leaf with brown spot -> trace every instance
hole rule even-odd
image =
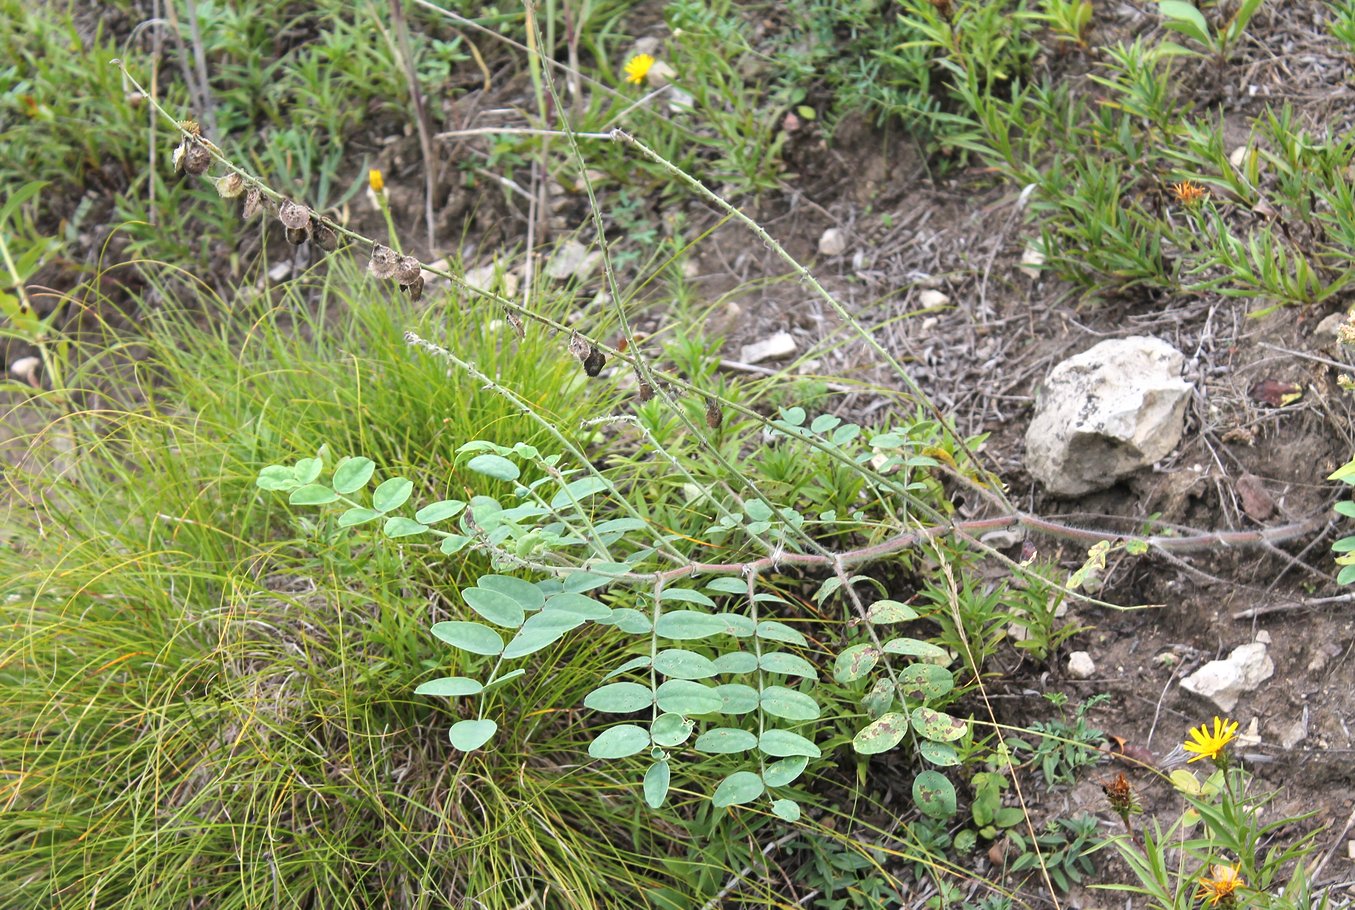
[[[1264,379],[1252,385],[1248,393],[1252,400],[1257,403],[1276,408],[1284,407],[1300,400],[1303,395],[1303,388],[1297,384],[1274,379]]]

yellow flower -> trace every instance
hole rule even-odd
[[[1182,745],[1187,752],[1195,753],[1187,763],[1206,758],[1217,761],[1226,746],[1233,738],[1239,726],[1238,722],[1222,720],[1215,715],[1213,731],[1211,732],[1207,723],[1198,728],[1192,728],[1189,733],[1189,740]]]
[[[655,58],[651,55],[642,53],[631,58],[624,66],[624,72],[626,76],[626,81],[638,85],[644,83],[649,72],[656,62]]]
[[[1171,190],[1179,202],[1188,206],[1193,206],[1199,203],[1208,196],[1208,191],[1204,188],[1187,180],[1173,184]]]
[[[384,180],[382,172],[378,169],[372,167],[369,171],[369,187],[373,193],[381,193],[384,189]]]
[[[1236,890],[1245,887],[1245,882],[1238,876],[1238,866],[1216,864],[1211,867],[1212,878],[1207,877],[1200,880],[1200,888],[1195,898],[1207,900],[1211,905],[1231,906],[1236,900]]]

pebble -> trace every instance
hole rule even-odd
[[[1069,655],[1067,667],[1069,676],[1075,679],[1083,680],[1091,678],[1094,674],[1096,669],[1094,662],[1089,653],[1085,651],[1075,651]]]
[[[821,236],[818,243],[819,252],[826,256],[839,256],[846,250],[847,242],[844,232],[838,228],[828,228]]]
[[[760,341],[742,346],[740,360],[747,364],[755,364],[763,361],[777,359],[793,355],[798,349],[797,343],[789,333],[782,331]]]

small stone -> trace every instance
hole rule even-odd
[[[561,243],[546,265],[545,274],[553,280],[564,280],[572,277],[581,279],[586,277],[600,264],[602,257],[600,251],[595,250],[591,251],[581,243],[571,239]]]
[[[844,232],[838,228],[828,228],[821,236],[818,243],[819,252],[825,256],[838,256],[845,252],[847,245],[847,240]]]
[[[1091,678],[1095,672],[1095,663],[1087,651],[1076,651],[1069,654],[1067,669],[1069,676],[1074,679],[1085,680]]]
[[[280,261],[271,268],[268,273],[268,279],[274,283],[279,283],[286,280],[290,275],[292,271],[292,266],[290,261]]]
[[[782,331],[762,340],[742,347],[740,358],[743,363],[754,364],[769,360],[779,359],[795,354],[798,349],[797,343],[789,333]]]
[[[1340,328],[1347,320],[1347,314],[1342,311],[1330,314],[1318,323],[1313,332],[1314,339],[1324,345],[1336,342]]]
[[[1279,738],[1280,744],[1285,750],[1291,750],[1308,737],[1308,717],[1306,708],[1302,716],[1289,725],[1281,734]]]
[[[11,375],[23,381],[33,384],[37,371],[40,366],[40,359],[35,356],[27,356],[18,358],[9,364],[8,369]]]
[[[1271,517],[1276,508],[1276,503],[1258,476],[1250,473],[1245,473],[1238,477],[1234,484],[1244,512],[1254,521],[1262,522]]]
[[[676,76],[675,70],[665,62],[661,60],[656,60],[645,75],[645,80],[648,86],[654,88],[659,88],[670,84]]]
[[[1184,355],[1158,338],[1137,336],[1104,341],[1054,367],[1046,378],[1025,436],[1027,469],[1053,495],[1065,497],[1078,496],[1106,488],[1165,457],[1177,446],[1184,432],[1185,412],[1192,386],[1181,378]]]
[[[1229,162],[1234,168],[1241,169],[1247,158],[1249,150],[1246,146],[1238,146],[1229,156]]]
[[[1018,528],[1014,529],[1002,529],[988,532],[980,536],[981,542],[996,549],[1010,549],[1025,540],[1025,533],[1023,529]]]
[[[937,290],[931,289],[922,290],[918,295],[918,301],[923,309],[947,306],[950,302],[950,298],[945,294]]]
[[[1259,642],[1252,642],[1238,647],[1232,651],[1228,658],[1209,662],[1194,673],[1182,680],[1181,687],[1187,691],[1209,700],[1222,711],[1231,712],[1236,706],[1241,696],[1254,690],[1274,673],[1274,663],[1267,653],[1266,644]]]
[[[1023,253],[1019,270],[1024,275],[1033,281],[1038,279],[1043,271],[1042,267],[1045,261],[1045,255],[1034,242],[1027,245]]]

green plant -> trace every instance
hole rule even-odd
[[[1041,0],[1041,13],[1035,14],[1046,23],[1060,41],[1076,43],[1081,48],[1087,48],[1087,35],[1092,23],[1093,7],[1091,0]]]
[[[1097,764],[1101,757],[1100,746],[1104,739],[1104,732],[1087,724],[1086,714],[1094,707],[1108,700],[1109,696],[1101,695],[1082,701],[1076,709],[1072,722],[1062,719],[1033,722],[1028,731],[1036,738],[1033,744],[1023,736],[1009,737],[1006,742],[1015,760],[1039,769],[1046,787],[1075,784],[1080,770]],[[1052,694],[1046,698],[1056,701]]]
[[[1219,63],[1226,59],[1229,51],[1241,38],[1250,22],[1264,0],[1242,0],[1227,21],[1217,31],[1211,28],[1206,18],[1195,5],[1187,0],[1159,0],[1159,10],[1164,15],[1164,26],[1199,42]]]
[[[32,181],[15,189],[0,208],[0,261],[6,280],[0,286],[0,336],[29,343],[38,349],[46,376],[56,390],[62,387],[69,342],[54,335],[54,324],[64,315],[62,305],[52,306],[47,314],[40,315],[29,296],[26,286],[31,278],[60,245],[55,238],[43,236],[36,228],[25,207],[32,208],[46,183]]]
[[[1337,577],[1337,584],[1348,585],[1355,581],[1355,535],[1347,535],[1332,543],[1332,551],[1337,553],[1336,564],[1341,567]],[[1355,486],[1355,458],[1329,475],[1327,479],[1339,481],[1349,486]],[[1355,518],[1355,501],[1343,500],[1335,504],[1334,511],[1338,514],[1348,518]]]
[[[1032,839],[1017,828],[1010,829],[1007,835],[1020,853],[1010,866],[1012,873],[1037,870],[1041,874],[1047,874],[1049,882],[1060,891],[1066,891],[1096,870],[1090,854],[1104,843],[1099,831],[1099,821],[1094,815],[1083,814],[1073,817],[1056,819],[1048,823]]]
[[[1305,860],[1312,852],[1317,831],[1295,834],[1291,829],[1311,816],[1263,818],[1274,794],[1252,794],[1250,776],[1227,751],[1238,724],[1215,717],[1212,731],[1208,724],[1190,731],[1184,749],[1194,753],[1190,761],[1208,759],[1216,768],[1203,782],[1191,769],[1175,770],[1168,776],[1186,807],[1165,829],[1157,817],[1142,832],[1141,841],[1123,834],[1107,841],[1129,865],[1138,883],[1094,886],[1141,895],[1156,910],[1184,910],[1202,899],[1212,906],[1233,906],[1243,902],[1277,910],[1327,906],[1328,894],[1314,892]]]

